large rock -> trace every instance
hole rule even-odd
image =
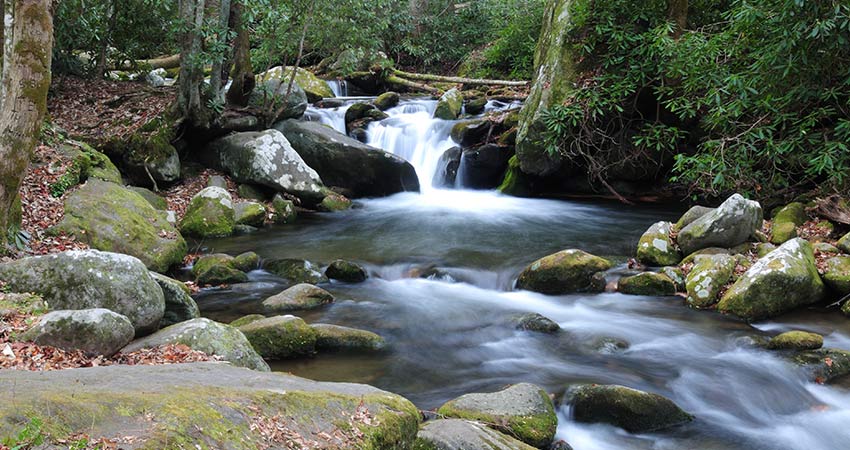
[[[308,98],[306,93],[297,83],[293,84],[291,90],[289,88],[289,81],[288,79],[283,82],[278,78],[271,76],[263,79],[261,74],[257,81],[257,86],[252,92],[249,99],[249,105],[266,113],[276,113],[273,120],[283,120],[292,118],[296,119],[302,117],[308,106]]]
[[[331,294],[326,291],[311,284],[304,283],[300,283],[264,300],[262,304],[265,310],[274,313],[316,309],[333,302],[334,298]]]
[[[257,352],[265,358],[276,360],[311,355],[315,352],[317,336],[315,331],[301,319],[290,315],[276,316],[254,321],[244,325],[239,328]]]
[[[702,248],[713,247],[731,248],[746,241],[751,236],[761,229],[763,220],[762,215],[762,209],[758,202],[747,200],[738,194],[734,194],[714,210],[702,216],[679,231],[677,238],[679,246],[684,254],[689,254]]]
[[[826,266],[822,278],[826,285],[835,292],[842,297],[850,294],[850,256],[845,255],[841,255],[830,258],[826,262]]]
[[[707,207],[699,205],[695,205],[686,211],[675,224],[676,230],[680,230],[692,223],[701,217],[714,210],[714,208]]]
[[[217,187],[207,187],[199,192],[193,197],[179,226],[181,231],[188,235],[200,238],[230,236],[233,232],[235,221],[235,214],[231,195],[224,189]]]
[[[585,291],[591,288],[593,274],[610,269],[612,264],[607,260],[577,249],[568,249],[540,259],[530,265],[520,274],[516,284],[517,288],[553,295],[565,294]]]
[[[734,256],[722,254],[714,255],[700,255],[695,259],[695,263],[685,280],[688,304],[697,308],[707,308],[717,303],[719,294],[724,286],[731,280],[736,264]]]
[[[300,198],[308,204],[314,205],[320,202],[324,197],[322,180],[319,175],[290,144],[289,140],[278,130],[271,129],[266,131],[236,133],[217,139],[208,145],[203,157],[206,162],[214,167],[227,172],[238,182],[262,185],[281,192],[286,192]]]
[[[365,281],[368,277],[366,270],[358,264],[349,261],[341,260],[334,260],[325,271],[325,275],[330,279],[344,282],[355,283],[359,283]]]
[[[459,419],[439,419],[426,422],[419,430],[414,448],[418,450],[527,450],[533,450],[536,448],[509,436],[491,429],[479,422]]]
[[[618,385],[586,385],[573,388],[568,394],[574,419],[579,422],[606,423],[622,428],[631,433],[646,433],[686,423],[692,421],[693,417],[677,406],[674,402],[660,395],[641,391]]]
[[[399,94],[394,92],[386,92],[378,96],[372,103],[380,110],[385,111],[392,108],[398,105],[400,98]]]
[[[309,102],[314,103],[326,98],[331,98],[336,97],[327,82],[317,77],[311,72],[300,67],[296,69],[294,83],[304,91]],[[263,80],[269,79],[282,80],[287,84],[291,78],[293,67],[289,66],[284,67],[278,66],[258,75],[258,79]]]
[[[385,196],[406,191],[419,192],[419,180],[412,165],[400,157],[365,145],[317,122],[305,122],[289,120],[275,124],[275,128],[282,131],[294,148],[308,165],[317,171],[326,185],[343,188],[350,197],[370,197]]]
[[[116,353],[133,339],[135,332],[133,326],[128,318],[107,309],[99,308],[95,309],[52,311],[41,317],[37,323],[20,336],[20,340],[34,342],[40,345],[51,346],[67,350],[80,350],[89,355],[96,355],[111,356]]]
[[[256,202],[247,201],[238,203],[235,205],[234,212],[235,224],[240,225],[246,225],[258,227],[262,227],[264,225],[267,213],[265,206]]]
[[[121,448],[254,450],[264,448],[292,448],[293,443],[311,443],[303,447],[328,449],[349,448],[380,450],[408,449],[413,445],[420,419],[418,408],[400,396],[362,384],[317,382],[281,373],[259,373],[221,363],[208,362],[151,366],[113,366],[34,373],[25,371],[0,371],[0,386],[14,386],[15,401],[0,401],[0,440],[17,435],[22,426],[21,418],[40,418],[43,422],[43,429],[52,430],[50,439],[77,440],[71,436],[88,436],[90,442],[100,442],[101,436],[109,441],[133,442]],[[273,435],[256,430],[259,425],[262,430],[273,430]]]
[[[327,282],[328,278],[320,271],[320,267],[306,260],[293,259],[266,260],[263,265],[263,269],[289,281],[292,284],[304,283],[315,284]]]
[[[785,206],[778,211],[773,218],[773,223],[770,238],[771,242],[778,245],[797,237],[797,227],[803,225],[808,219],[805,209],[805,205],[798,202],[794,202]]]
[[[33,292],[41,295],[52,310],[78,310],[98,308],[105,308],[127,317],[133,325],[137,335],[155,330],[163,316],[165,303],[162,290],[141,261],[131,256],[94,250],[71,251],[43,256],[31,257],[0,265],[0,280],[7,282],[10,289],[16,292]]]
[[[768,349],[779,350],[815,350],[823,347],[823,336],[818,334],[799,330],[792,330],[778,335],[771,338],[768,344]]]
[[[666,296],[675,295],[676,291],[676,286],[674,281],[665,274],[653,272],[645,272],[635,275],[621,278],[618,283],[618,291],[624,294],[634,295],[655,296]]]
[[[811,245],[800,237],[787,242],[758,261],[726,292],[718,305],[718,311],[734,314],[749,321],[770,318],[799,307],[815,303],[823,299],[825,292],[825,288],[817,270]]]
[[[145,348],[152,348],[168,344],[181,344],[210,355],[219,356],[222,360],[227,361],[236,366],[244,367],[260,371],[269,371],[269,367],[254,349],[245,336],[236,328],[204,318],[197,318],[170,326],[144,338],[132,342],[122,349],[122,353],[130,353]]]
[[[434,118],[446,120],[452,120],[457,119],[462,111],[463,103],[463,96],[459,89],[453,88],[443,94],[438,101],[434,114]]]
[[[516,329],[520,330],[537,332],[551,334],[560,331],[560,326],[552,320],[538,313],[527,313],[514,317],[513,319]]]
[[[166,220],[165,215],[158,211],[138,193],[113,183],[91,178],[84,186],[68,195],[65,201],[65,213],[62,221],[50,232],[62,232],[71,235],[97,249],[105,251],[127,254],[139,258],[149,269],[159,272],[165,272],[171,266],[181,262],[187,251],[187,244],[171,223]]]
[[[462,187],[476,189],[493,189],[497,187],[503,182],[505,173],[508,167],[508,162],[513,155],[513,148],[491,144],[487,144],[479,147],[463,150],[458,175]]]
[[[467,394],[450,401],[441,406],[437,412],[444,417],[478,420],[505,432],[530,445],[541,448],[552,442],[557,426],[557,418],[553,404],[547,393],[539,387],[529,383],[519,383],[497,392]]]
[[[671,223],[662,221],[654,224],[642,235],[639,241],[637,249],[637,259],[643,263],[654,266],[665,266],[678,264],[681,260],[682,256],[678,248],[670,236],[672,225]]]
[[[437,168],[432,179],[432,186],[439,188],[451,188],[455,187],[458,171],[460,165],[462,152],[460,147],[451,147],[442,154],[437,163]]]
[[[163,317],[159,324],[159,328],[164,328],[171,325],[200,317],[199,309],[196,303],[192,298],[190,289],[184,283],[151,271],[151,275],[163,291],[165,303],[165,309]]]
[[[321,350],[337,351],[344,350],[376,351],[384,348],[386,344],[385,340],[379,335],[369,331],[336,325],[319,323],[311,325],[317,336],[316,345],[316,349]]]

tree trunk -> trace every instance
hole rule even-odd
[[[202,46],[202,28],[205,15],[205,0],[179,0],[179,17],[183,24],[185,30],[180,37],[181,55],[178,96],[178,108],[181,115],[189,125],[205,129],[208,125],[207,115],[202,97],[203,75],[203,64],[200,57]]]
[[[18,190],[26,171],[30,156],[38,141],[40,129],[46,113],[47,95],[51,78],[51,64],[53,41],[52,0],[14,0],[5,3],[6,7],[13,2],[14,20],[12,26],[4,30],[3,80],[2,84],[5,95],[0,112],[0,244],[9,242],[10,232],[19,227],[20,223],[13,223],[16,212],[14,206],[18,197]],[[6,24],[10,23],[7,16]]]
[[[227,35],[230,12],[230,6],[231,0],[212,0],[216,5],[212,9],[213,13],[212,17],[215,18],[216,13],[218,16],[218,33],[217,38],[220,44],[227,41]],[[210,98],[218,101],[222,99],[221,91],[223,86],[222,66],[227,55],[221,55],[213,61],[210,83]]]
[[[233,68],[231,74],[232,83],[230,88],[226,95],[228,104],[239,106],[247,106],[250,95],[254,88],[255,82],[253,70],[250,59],[250,38],[249,31],[243,22],[242,13],[242,1],[235,1],[233,11],[234,29],[236,33],[236,38],[234,44],[235,48]]]
[[[111,40],[112,34],[116,25],[118,14],[117,6],[115,1],[110,3],[108,11],[109,19],[109,23],[106,35],[101,39],[96,70],[96,76],[102,79],[107,69],[109,44]]]
[[[668,6],[668,17],[674,24],[673,38],[678,39],[680,38],[687,25],[688,11],[688,0],[670,0]]]

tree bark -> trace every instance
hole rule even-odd
[[[29,162],[30,156],[38,141],[40,129],[46,113],[47,95],[50,85],[53,36],[52,0],[12,0],[14,15],[13,25],[4,30],[4,63],[2,84],[5,96],[0,112],[0,245],[1,252],[10,237],[10,233],[19,227],[20,223],[12,223],[17,213],[13,207],[18,199],[18,192]]]
[[[181,55],[178,96],[177,100],[179,112],[189,125],[201,128],[205,128],[208,124],[207,116],[202,99],[203,75],[203,66],[200,56],[202,48],[202,28],[205,15],[205,0],[179,0],[179,17],[183,24],[185,30],[180,37]]]
[[[226,94],[227,103],[236,106],[247,106],[250,95],[255,86],[255,79],[250,59],[250,37],[248,28],[244,24],[242,16],[242,2],[238,0],[234,2],[233,14],[234,26],[236,37],[234,44],[235,48],[233,68],[231,72],[232,85]]]
[[[213,0],[216,4],[216,8],[212,8],[214,12],[212,17],[215,18],[215,12],[218,16],[218,33],[217,38],[220,44],[225,43],[226,45],[229,18],[231,9],[230,6],[231,0]],[[213,61],[210,83],[210,97],[216,101],[222,99],[221,91],[223,86],[222,66],[227,55],[221,55]]]
[[[668,9],[668,17],[674,24],[673,39],[679,39],[686,28],[688,15],[688,6],[689,8],[688,0],[669,0]]]

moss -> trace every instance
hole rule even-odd
[[[770,242],[774,244],[781,244],[798,236],[796,226],[793,222],[774,222],[774,223],[771,229]]]
[[[5,310],[9,310],[24,314],[42,315],[48,311],[48,305],[40,296],[33,294],[20,294],[14,293],[6,294],[0,293],[0,311]]]
[[[515,155],[508,160],[508,167],[506,171],[502,182],[497,189],[501,193],[509,195],[523,197],[531,194],[531,190],[526,175],[521,171],[519,161]]]
[[[666,275],[660,273],[650,272],[645,272],[632,276],[621,278],[619,282],[619,292],[625,294],[655,296],[666,296],[675,295],[676,291],[676,286],[673,280]]]
[[[293,316],[277,316],[252,322],[238,328],[245,336],[254,348],[262,357],[270,359],[283,359],[301,356],[312,355],[315,351],[317,336],[315,331],[301,319]]]
[[[823,336],[819,334],[796,330],[783,333],[772,338],[768,344],[768,348],[775,350],[814,350],[823,347]]]
[[[318,206],[320,210],[328,212],[333,212],[346,210],[350,208],[352,204],[351,200],[337,193],[328,191]]]
[[[850,294],[850,256],[844,255],[835,256],[827,260],[825,270],[822,277],[825,284],[838,294],[842,296]]]
[[[525,289],[546,294],[553,295],[584,291],[590,288],[592,276],[596,273],[610,269],[612,265],[610,261],[579,250],[570,249],[542,258],[528,266],[519,276],[516,284],[518,289]]]
[[[257,314],[251,314],[239,318],[233,321],[228,325],[238,328],[244,325],[260,320],[267,318],[263,315]]]

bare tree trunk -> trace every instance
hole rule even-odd
[[[222,97],[221,93],[222,87],[222,68],[226,55],[221,55],[213,61],[210,83],[210,97],[218,102]],[[212,0],[216,2],[220,1],[220,5],[216,5],[217,7],[219,32],[218,41],[226,43],[231,0]]]
[[[255,79],[250,59],[250,38],[249,31],[246,25],[243,21],[242,12],[242,2],[239,0],[234,1],[233,13],[234,29],[236,33],[236,38],[234,44],[235,48],[233,68],[231,74],[232,83],[230,88],[226,95],[228,104],[239,106],[247,106],[250,95],[255,86]]]
[[[179,17],[186,29],[180,38],[181,50],[181,62],[179,79],[178,102],[178,108],[183,118],[192,126],[205,127],[207,123],[202,97],[203,77],[203,64],[199,57],[202,49],[202,35],[201,31],[205,14],[205,0],[179,0]]]
[[[9,5],[12,4],[14,15],[13,25],[4,29],[4,59],[2,84],[5,96],[0,113],[0,244],[5,244],[9,241],[11,231],[21,225],[13,222],[16,212],[14,206],[18,197],[18,192],[32,152],[38,141],[40,129],[46,113],[47,94],[50,85],[53,36],[52,0],[11,0],[5,2],[6,24],[9,24]],[[0,245],[0,251],[6,246]]]
[[[8,76],[8,64],[6,64],[6,55],[11,55],[13,40],[13,30],[15,19],[15,0],[3,0],[4,12],[4,31],[3,48],[4,62],[2,72],[0,75],[0,80],[5,80]],[[5,83],[0,82],[0,104],[5,101],[6,95],[6,87]]]
[[[109,19],[109,23],[106,35],[102,37],[100,45],[97,64],[95,72],[98,78],[103,78],[107,68],[108,60],[108,52],[111,39],[117,20],[117,14],[118,14],[116,2],[114,1],[110,3],[108,11]]]

